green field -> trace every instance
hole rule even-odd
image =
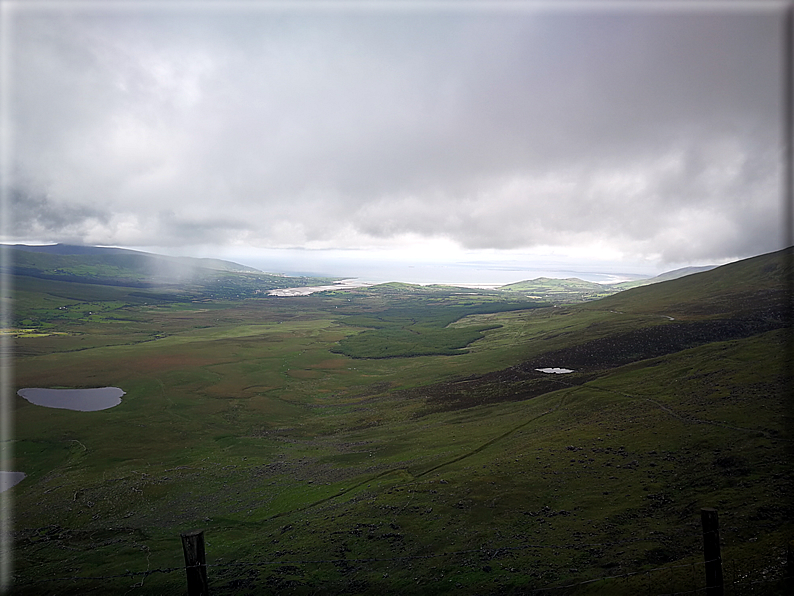
[[[14,388],[119,386],[127,392],[119,406],[100,412],[45,409],[14,396],[15,437],[2,445],[27,477],[9,492],[14,501],[15,594],[186,594],[180,532],[204,529],[212,594],[663,594],[703,589],[700,508],[718,509],[726,573],[744,594],[782,594],[786,547],[794,537],[790,465],[790,335],[786,323],[791,252],[765,256],[582,304],[553,306],[504,294],[394,285],[285,298],[253,294],[211,298],[205,288],[145,288],[15,276],[16,311]],[[572,375],[547,375],[535,369],[547,366],[570,367]]]

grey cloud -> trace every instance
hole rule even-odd
[[[82,229],[106,236],[105,242],[143,244],[153,235],[171,243],[244,241],[259,246],[311,243],[345,246],[408,234],[453,239],[464,247],[509,248],[604,239],[637,254],[662,254],[673,260],[724,255],[777,248],[772,220],[779,205],[779,14],[750,12],[694,14],[604,13],[279,13],[262,11],[213,14],[53,15],[19,17],[15,24],[14,83],[11,95],[16,133],[15,160],[22,180],[52,197],[47,207],[30,205],[20,220],[37,222],[53,236]]]
[[[25,191],[17,189],[11,189],[7,194],[8,208],[11,219],[8,223],[21,238],[43,239],[51,235],[57,235],[64,241],[81,242],[84,234],[84,224],[89,221],[98,222],[107,222],[107,214],[97,209],[65,204],[58,204],[45,195],[41,194],[32,195]]]

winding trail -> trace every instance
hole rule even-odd
[[[786,438],[774,437],[764,431],[757,429],[752,429],[734,426],[721,422],[708,420],[682,415],[676,412],[670,408],[650,398],[634,398],[643,400],[654,404],[670,415],[684,422],[699,424],[707,424],[717,426],[728,429],[760,435],[764,436],[765,438],[785,440],[791,440]]]
[[[507,431],[487,441],[478,447],[434,466],[417,474],[412,474],[407,466],[391,468],[369,477],[357,483],[328,496],[300,507],[280,512],[266,518],[270,520],[310,509],[342,496],[363,486],[371,483],[375,480],[394,474],[400,474],[407,475],[413,481],[439,469],[466,459],[484,450],[534,422],[560,409],[563,405],[570,392],[566,392],[561,398],[559,403],[555,407],[545,411],[527,420]],[[573,387],[574,392],[580,387]]]
[[[432,467],[425,471],[415,475],[414,478],[419,478],[439,469],[470,457],[482,451],[497,442],[511,435],[517,431],[543,417],[558,410],[561,406],[567,394],[562,397],[560,404],[554,408],[546,411],[497,436],[478,447],[464,454]]]
[[[652,403],[671,416],[683,422],[694,424],[707,424],[737,431],[760,435],[770,439],[790,441],[782,437],[775,437],[762,430],[735,426],[725,423],[717,421],[702,419],[678,413],[671,408],[655,400],[626,393],[593,385],[586,384],[580,387],[582,387],[619,395],[634,400]]]

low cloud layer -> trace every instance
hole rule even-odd
[[[97,7],[15,9],[10,24],[6,120],[12,125],[9,164],[3,182],[14,223],[4,231],[6,241],[42,240],[136,246],[217,246],[343,248],[393,245],[402,238],[449,239],[465,249],[521,249],[542,246],[572,247],[599,244],[631,258],[677,262],[737,258],[781,247],[781,9],[703,12],[482,10],[278,10],[265,8],[188,10],[104,10]]]

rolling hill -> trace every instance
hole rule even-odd
[[[556,279],[543,277],[514,283],[499,287],[498,291],[513,292],[563,303],[580,302],[598,299],[632,288],[668,281],[693,274],[710,270],[714,266],[688,267],[666,272],[651,278],[608,284],[604,284],[582,280],[578,278]]]
[[[117,286],[129,288],[143,288],[155,291],[151,299],[171,299],[175,296],[192,296],[197,299],[226,297],[233,298],[251,296],[274,289],[331,283],[335,278],[288,277],[283,275],[264,273],[253,268],[224,260],[204,258],[174,257],[116,248],[56,244],[43,246],[5,245],[0,248],[8,253],[10,266],[0,272],[13,275],[24,287],[36,279],[102,286]]]
[[[223,260],[165,256],[119,248],[55,244],[42,246],[8,245],[3,248],[10,251],[15,274],[54,279],[63,279],[112,285],[151,285],[172,283],[198,277],[206,277],[216,272],[262,273],[256,269]]]

